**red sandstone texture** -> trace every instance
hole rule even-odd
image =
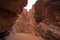
[[[0,0],[0,7],[1,9],[5,9],[11,11],[13,11],[15,13],[20,13],[21,12],[23,7],[26,6],[27,2],[27,0]]]
[[[13,27],[14,31],[21,33],[21,32],[28,33],[33,33],[33,30],[32,32],[34,25],[34,21],[35,23],[34,19],[33,14],[34,16],[34,6],[28,13],[26,9],[23,9],[23,11],[19,16],[19,17],[16,22],[16,23]]]
[[[35,5],[35,18],[36,24],[37,24],[35,29],[36,31],[37,36],[41,35],[39,36],[41,36],[46,40],[60,40],[60,7],[59,9],[60,5],[60,0],[38,0]]]
[[[26,9],[23,9],[22,13],[20,13],[21,10],[18,10],[24,7],[23,5],[25,5],[25,2],[26,0],[24,0],[24,1],[23,0],[20,0],[18,1],[16,0],[17,2],[19,2],[18,4],[19,4],[20,6],[17,5],[17,3],[11,0],[12,1],[12,3],[9,2],[7,5],[10,5],[6,7],[6,6],[2,7],[3,5],[1,6],[1,8],[5,8],[7,10],[7,9],[13,11],[13,13],[17,13],[19,17],[19,18],[18,17],[13,27],[12,27],[13,29],[9,36],[7,36],[5,39],[7,40],[60,40],[60,8],[59,7],[60,7],[60,0],[37,0],[36,4],[32,6],[32,9],[31,8],[29,12],[28,13]],[[23,1],[23,3],[22,2],[19,2],[19,1]],[[9,7],[9,6],[12,6],[12,8]],[[0,20],[0,23],[1,23],[1,20]],[[3,21],[3,23],[6,23]],[[19,12],[20,14],[18,14]],[[6,22],[8,22],[7,20]],[[16,15],[13,15],[16,16]],[[12,3],[14,3],[12,4]],[[22,4],[24,4],[22,5]],[[15,5],[13,6],[13,5]],[[2,1],[1,2],[2,2]],[[1,5],[1,4],[0,4]],[[12,9],[13,8],[13,9]],[[2,14],[1,14],[2,15]],[[9,20],[10,21],[10,20]],[[8,24],[7,24],[8,25]]]
[[[47,0],[38,0],[31,10],[28,12],[26,11],[26,9],[23,9],[23,12],[22,12],[22,19],[23,21],[21,21],[21,23],[18,22],[19,23],[19,26],[18,27],[16,25],[17,29],[16,29],[18,32],[29,33],[29,34],[34,34],[35,36],[41,36],[44,40],[57,40],[57,39],[60,40],[60,16],[59,16],[60,15],[59,13],[60,13],[59,10],[60,10],[59,7],[60,4],[59,4],[59,0],[56,2],[55,1],[51,1],[51,2]],[[50,4],[54,2],[54,4]],[[55,5],[55,3],[57,4]],[[33,9],[35,9],[33,10]],[[31,20],[33,20],[31,21]],[[25,25],[23,26],[23,25]],[[35,7],[34,6],[35,6]],[[32,15],[32,16],[31,16]],[[22,23],[22,24],[21,23]],[[21,24],[21,25],[20,25]],[[21,29],[20,29],[21,28]]]
[[[27,2],[27,0],[0,0],[0,40],[4,38],[5,36],[9,35],[10,30],[11,32],[12,26],[12,24],[13,26],[18,16],[17,14],[20,14],[25,6],[26,6]]]

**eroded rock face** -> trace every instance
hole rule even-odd
[[[59,26],[60,27],[60,23],[59,23],[60,22],[60,8],[59,7],[60,7],[60,0],[39,0],[36,2],[36,4],[35,4],[35,21],[36,21],[36,23],[38,23],[38,25],[36,25],[37,26],[35,30],[36,31],[36,34],[41,35],[45,40],[57,40],[57,39],[60,40],[59,36],[60,37],[60,33],[59,32],[60,32]],[[44,24],[41,24],[41,22]],[[38,25],[40,25],[39,27]],[[48,27],[50,28],[48,29]],[[55,26],[52,26],[55,25]],[[59,31],[59,32],[56,31]],[[52,24],[52,25],[51,24]],[[55,27],[56,27],[56,28]],[[58,29],[59,29],[59,30]],[[38,30],[38,31],[37,31]],[[59,34],[58,33],[59,33]]]
[[[0,38],[2,38],[8,35],[10,31],[8,31],[12,29],[12,24],[13,26],[15,22],[18,17],[17,13],[18,14],[22,12],[23,7],[25,7],[27,3],[27,0],[0,0]]]
[[[33,19],[34,12],[34,8],[33,8],[28,12],[27,13],[27,9],[23,9],[23,11],[19,16],[19,17],[13,27],[13,31],[17,33],[23,33],[34,34],[34,30],[33,32],[34,28],[33,30],[34,24],[34,17]]]
[[[39,22],[43,21],[44,20],[48,20],[56,22],[56,21],[60,21],[60,11],[59,13],[60,9],[59,6],[60,8],[60,0],[38,0],[35,5],[35,11],[36,9],[35,15],[36,21]]]

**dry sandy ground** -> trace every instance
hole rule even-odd
[[[35,36],[31,34],[21,33],[17,33],[13,34],[9,35],[11,36],[6,37],[6,40],[43,40],[43,38]]]

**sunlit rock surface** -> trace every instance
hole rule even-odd
[[[14,33],[16,34],[11,34],[11,35],[6,37],[6,40],[45,40],[43,38],[35,36],[35,35],[24,33]]]
[[[13,27],[13,31],[19,33],[27,33],[31,34],[29,33],[34,34],[34,30],[33,32],[34,28],[33,30],[34,24],[34,15],[33,17],[34,13],[34,9],[35,8],[31,9],[28,13],[26,9],[23,9],[23,11],[19,16],[19,17],[16,22],[14,26]]]

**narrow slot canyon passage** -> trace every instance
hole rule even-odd
[[[0,40],[60,40],[60,0],[9,0],[3,1],[5,0],[0,0]]]

